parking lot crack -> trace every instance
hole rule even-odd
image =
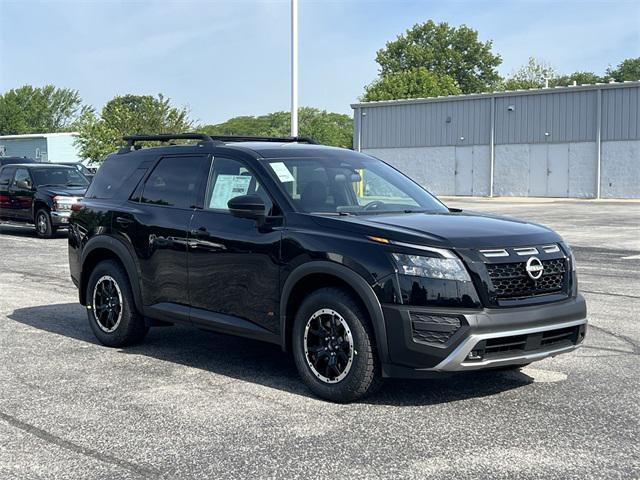
[[[37,437],[47,442],[76,453],[92,458],[101,462],[113,465],[121,468],[145,478],[159,478],[160,472],[97,451],[74,443],[59,437],[39,428],[20,420],[15,417],[0,411],[0,418],[10,425]]]

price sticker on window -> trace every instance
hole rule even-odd
[[[282,162],[274,162],[269,164],[273,170],[276,174],[278,178],[282,183],[295,181],[295,179],[291,173],[286,165]]]

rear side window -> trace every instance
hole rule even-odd
[[[120,187],[134,172],[139,166],[139,162],[127,155],[119,156],[115,155],[107,158],[99,168],[86,194],[86,198],[108,199],[113,198]]]
[[[159,162],[146,180],[140,201],[143,203],[181,208],[191,208],[196,205],[204,182],[208,160],[207,156],[186,156],[182,157],[165,157]]]

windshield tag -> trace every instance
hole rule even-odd
[[[275,162],[269,164],[281,182],[291,182],[295,181],[295,179],[287,167],[283,162]]]

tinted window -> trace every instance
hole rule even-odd
[[[205,208],[220,210],[228,210],[228,201],[236,196],[255,194],[259,195],[265,203],[267,212],[270,212],[273,204],[269,196],[257,180],[253,173],[245,167],[242,163],[235,160],[219,157],[215,157],[210,173],[209,185],[205,202]]]
[[[195,156],[191,157],[165,157],[157,165],[147,179],[144,186],[141,202],[151,204],[184,208],[190,208],[196,204],[199,189],[202,184],[203,168],[206,168],[207,158],[203,156]]]
[[[4,168],[0,170],[0,187],[5,186],[5,187],[9,185],[13,176],[14,170],[13,168]]]
[[[61,167],[57,168],[36,168],[32,169],[35,184],[38,186],[45,185],[49,185],[72,186],[85,187],[89,185],[87,178],[72,167]]]
[[[132,158],[128,155],[113,155],[106,159],[99,168],[87,192],[86,197],[91,198],[109,199],[113,197],[119,188],[134,172],[139,166],[140,162],[136,159]]]
[[[20,182],[27,182],[28,185],[31,185],[31,178],[28,171],[25,169],[19,168],[16,172],[15,178],[13,184],[16,185]]]

